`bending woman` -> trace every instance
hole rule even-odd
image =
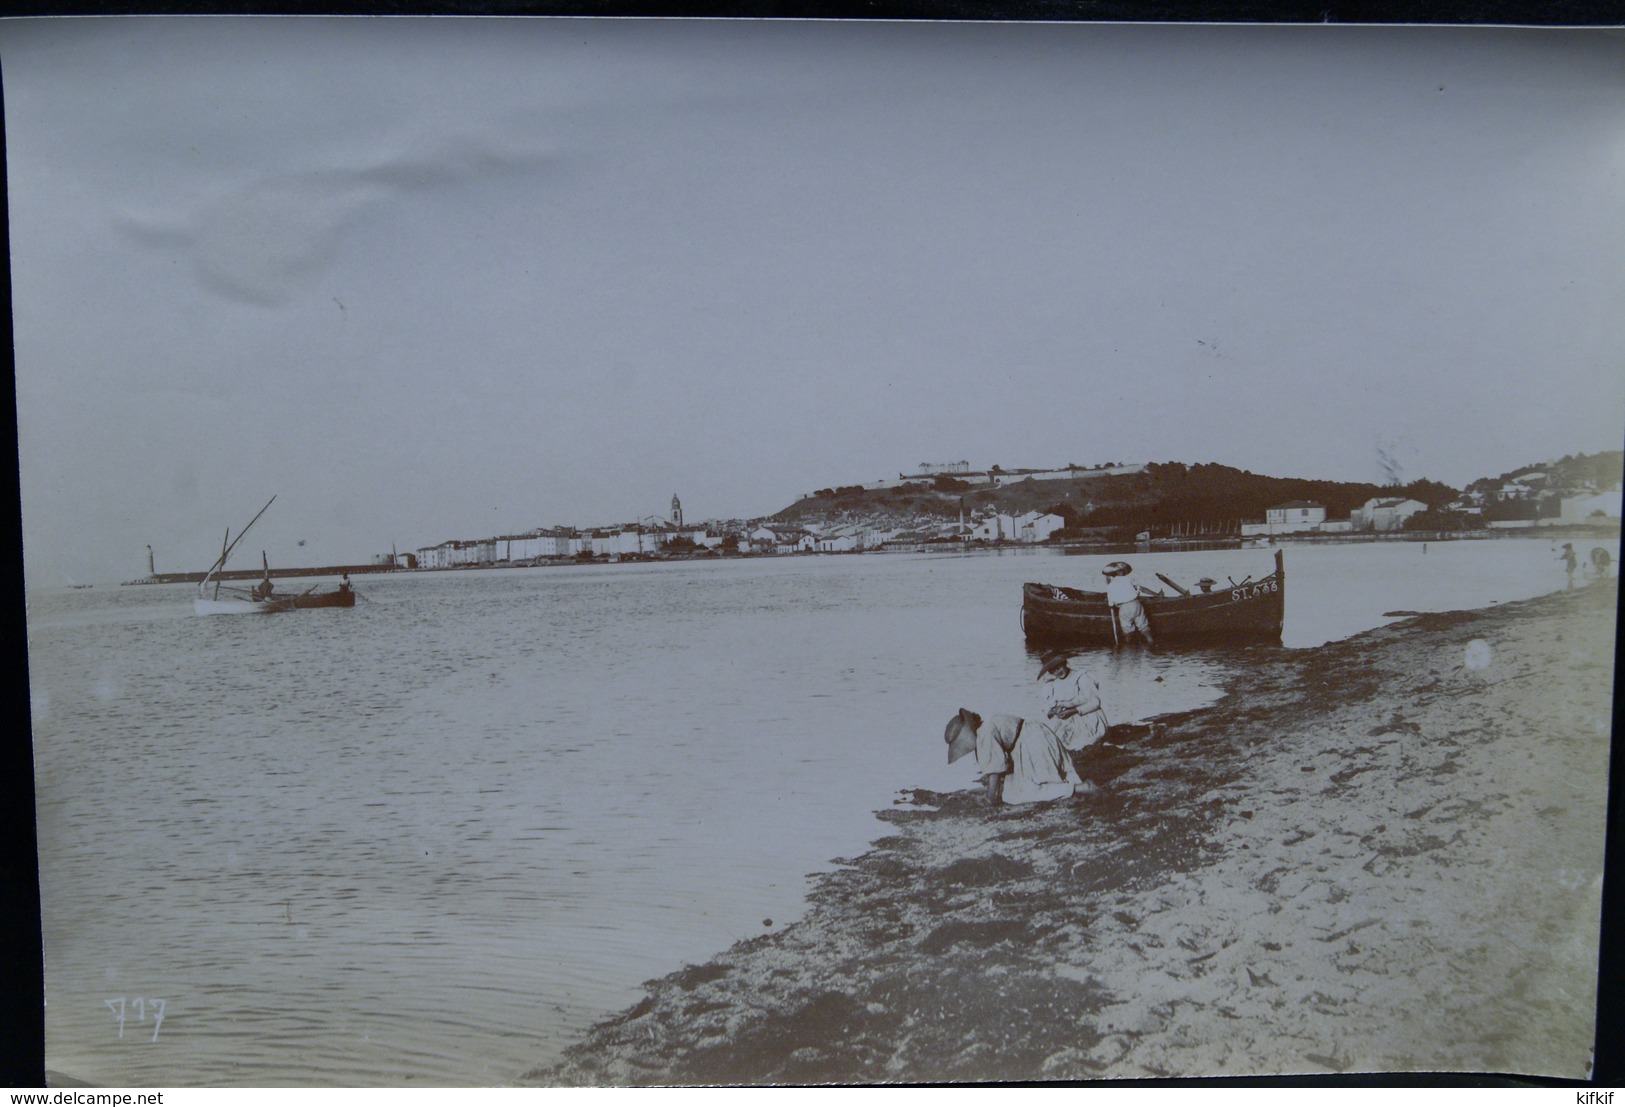
[[[995,715],[986,719],[962,707],[947,725],[944,736],[950,765],[972,751],[976,756],[976,771],[986,788],[986,800],[990,803],[1022,804],[1044,802],[1097,790],[1084,781],[1057,736],[1046,726],[1028,724],[1025,720],[1009,715]]]

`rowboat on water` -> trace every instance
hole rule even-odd
[[[1208,592],[1189,592],[1158,574],[1174,594],[1141,595],[1141,601],[1157,643],[1249,641],[1280,641],[1284,614],[1285,580],[1282,551],[1276,550],[1274,572],[1258,580],[1229,581],[1229,588],[1219,585]],[[1114,630],[1114,614],[1103,591],[1090,591],[1039,583],[1026,583],[1023,587],[1022,627],[1029,642],[1048,645],[1114,645],[1122,632]]]
[[[200,582],[198,595],[194,600],[194,613],[200,615],[246,614],[267,614],[314,608],[346,608],[355,606],[355,594],[346,576],[336,589],[321,591],[314,585],[300,593],[278,592],[272,582],[266,554],[262,550],[263,579],[251,588],[223,584],[215,576],[223,570],[230,553],[275,499],[274,495],[233,541],[227,531],[221,554]]]
[[[312,608],[337,607],[353,607],[355,603],[355,592],[341,585],[338,589],[319,592],[313,587],[301,593],[275,594],[268,598],[255,598],[251,590],[222,585],[221,594],[207,598],[200,596],[194,600],[194,613],[202,615],[275,613]]]

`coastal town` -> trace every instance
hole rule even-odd
[[[967,461],[921,464],[892,478],[811,492],[771,517],[686,521],[680,496],[673,494],[668,512],[622,523],[587,527],[543,527],[484,537],[458,538],[377,559],[383,566],[426,570],[725,556],[965,549],[1002,545],[1155,543],[1222,540],[1252,543],[1291,539],[1382,537],[1601,525],[1618,528],[1621,515],[1620,452],[1563,458],[1477,481],[1458,491],[1426,480],[1388,490],[1353,484],[1337,487],[1324,500],[1285,497],[1249,514],[1244,509],[1261,501],[1215,493],[1175,514],[1161,509],[1154,483],[1190,475],[1186,465],[1148,463],[1006,469],[996,465],[974,470]],[[1242,474],[1229,480],[1233,487],[1248,478],[1262,486],[1308,484]],[[1138,501],[1139,513],[1124,510],[1125,498]],[[1370,493],[1351,503],[1349,493]]]
[[[295,1093],[579,1097],[607,1088],[897,1089],[1300,1096],[1305,1088],[1576,1089],[1625,1084],[1618,1020],[1618,634],[1625,477],[1619,36],[1581,1],[1545,27],[1360,27],[1369,11],[1310,6],[1269,27],[1255,5],[1229,16],[1047,4],[987,20],[968,10],[757,8],[709,18],[354,18],[0,19],[10,209],[21,734],[12,744],[8,1057],[15,1100],[83,1107]]]

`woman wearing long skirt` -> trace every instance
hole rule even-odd
[[[976,775],[985,785],[987,803],[1023,804],[1046,802],[1096,790],[1084,781],[1054,731],[1011,715],[995,715],[985,719],[963,707],[948,723],[944,734],[950,764],[973,751],[976,756]]]
[[[1073,670],[1064,655],[1053,651],[1044,655],[1038,678],[1043,689],[1046,705],[1045,725],[1053,731],[1067,750],[1076,752],[1093,745],[1104,737],[1108,726],[1101,699],[1099,686],[1092,674],[1083,668]]]

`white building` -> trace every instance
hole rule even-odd
[[[449,540],[433,547],[422,548],[417,551],[419,567],[429,569],[442,569],[474,564],[494,559],[495,539],[480,540]]]
[[[515,563],[531,561],[543,556],[542,549],[543,536],[538,532],[532,532],[527,534],[500,536],[494,539],[495,551],[495,560]]]
[[[1266,509],[1266,521],[1242,523],[1239,533],[1244,537],[1255,537],[1317,532],[1329,529],[1325,523],[1325,509],[1322,505],[1309,501],[1289,501]]]
[[[657,536],[652,533],[646,535],[642,527],[624,527],[610,537],[609,553],[621,556],[634,555],[653,552],[657,547]]]
[[[877,549],[897,533],[895,529],[886,529],[870,525],[859,528],[858,533],[859,549]]]
[[[1618,489],[1586,496],[1562,498],[1560,518],[1563,523],[1580,523],[1592,519],[1600,513],[1602,517],[1614,520],[1620,519],[1622,512],[1622,492]]]
[[[1393,531],[1401,529],[1408,518],[1426,509],[1426,505],[1413,499],[1405,498],[1373,498],[1350,514],[1355,530]]]
[[[1019,483],[1026,480],[1042,481],[1063,480],[1090,477],[1128,475],[1145,471],[1146,465],[1142,463],[1094,469],[1069,467],[1057,469],[1004,471],[989,474],[992,483],[998,487]]]
[[[1038,543],[1046,541],[1058,531],[1064,529],[1067,520],[1058,515],[1033,511],[1018,517],[1014,520],[1015,528],[1020,541],[1027,543]]]
[[[516,563],[552,558],[570,557],[573,551],[569,532],[561,530],[537,530],[524,535],[510,536],[497,539],[498,560],[505,560]]]
[[[1324,506],[1312,501],[1294,500],[1268,508],[1266,512],[1266,523],[1275,528],[1275,533],[1284,533],[1300,530],[1313,530],[1326,519],[1326,510]]]
[[[1325,506],[1313,501],[1288,501],[1266,509],[1266,521],[1242,523],[1239,533],[1244,537],[1259,537],[1281,535],[1317,533],[1342,533],[1365,528],[1358,521],[1358,512],[1349,520],[1327,520]]]
[[[1012,541],[1017,539],[1019,535],[1015,520],[1011,515],[995,514],[974,526],[969,534],[972,539],[986,541]]]

